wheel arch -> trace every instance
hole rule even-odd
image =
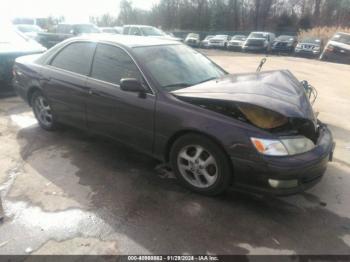
[[[32,106],[31,103],[32,96],[36,91],[40,91],[41,93],[41,89],[38,86],[34,85],[30,87],[29,88],[27,94],[27,101],[30,106]]]
[[[224,148],[224,146],[218,139],[211,135],[201,131],[193,129],[184,129],[186,130],[182,130],[178,131],[171,136],[168,140],[165,149],[164,154],[164,158],[166,162],[169,162],[170,158],[170,152],[172,147],[177,140],[181,137],[185,135],[191,134],[195,134],[203,136],[209,139],[222,149],[230,165],[231,171],[233,171],[233,165],[227,152]]]

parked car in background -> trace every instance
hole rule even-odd
[[[236,35],[231,38],[231,39],[228,43],[227,48],[230,50],[242,50],[242,47],[247,38],[245,35]]]
[[[99,27],[98,29],[102,32],[100,33],[115,34],[120,34],[118,30],[116,28],[112,27]]]
[[[323,42],[320,38],[312,37],[306,37],[299,41],[296,47],[295,46],[295,51],[294,53],[296,56],[311,57],[315,58],[320,56],[321,52],[323,48]]]
[[[275,34],[270,32],[251,32],[245,42],[242,48],[243,52],[270,52],[271,50],[272,44],[275,39]]]
[[[123,34],[125,35],[129,35],[142,36],[153,37],[168,40],[178,41],[180,42],[183,40],[180,38],[174,37],[167,34],[161,30],[155,27],[146,25],[124,25],[123,28]]]
[[[200,45],[200,35],[195,33],[189,33],[185,39],[185,43],[190,46],[195,47],[199,47]]]
[[[214,37],[209,40],[209,48],[221,48],[226,49],[231,38],[229,35],[215,35]]]
[[[113,27],[118,33],[119,34],[123,34],[123,27],[121,26],[116,26],[114,27]]]
[[[60,23],[62,24],[58,24],[53,32],[40,32],[37,34],[36,41],[37,41],[44,46],[48,48],[50,48],[60,42],[71,37],[77,36],[83,34],[89,34],[100,33],[100,31],[95,25],[91,24],[76,24]]]
[[[271,51],[275,53],[293,53],[295,48],[297,44],[297,38],[296,36],[282,35],[278,37],[273,41]]]
[[[34,39],[29,38],[11,26],[7,27],[0,27],[0,34],[1,38],[0,43],[0,92],[1,94],[14,92],[13,91],[11,83],[13,75],[12,72],[13,63],[17,57],[30,54],[34,54],[43,53],[47,49],[38,43],[33,40]]]
[[[201,41],[200,47],[203,48],[209,48],[209,40],[213,38],[215,36],[213,35],[209,35],[205,37],[205,39]]]
[[[327,44],[322,53],[320,59],[328,61],[335,62],[350,64],[350,34],[348,33],[342,33],[340,32],[335,34]]]
[[[333,154],[334,146],[332,135],[327,126],[317,120],[303,85],[288,71],[268,71],[231,75],[200,53],[179,42],[144,37],[126,36],[114,36],[103,34],[93,37],[86,36],[70,39],[56,46],[41,56],[29,56],[17,59],[14,68],[14,85],[18,93],[32,108],[40,126],[46,130],[53,131],[60,122],[106,136],[127,144],[162,161],[169,162],[179,182],[195,192],[208,195],[218,195],[232,186],[242,190],[281,195],[292,194],[306,190],[320,181]]]
[[[35,39],[37,37],[38,33],[44,32],[44,30],[38,26],[36,25],[21,24],[17,24],[16,26],[15,24],[15,28],[22,33],[28,37],[32,39]]]

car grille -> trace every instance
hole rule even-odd
[[[248,40],[247,43],[248,46],[253,46],[262,47],[264,45],[264,41],[260,40],[257,40],[251,39],[252,40]]]
[[[230,42],[230,45],[233,46],[239,46],[239,42]]]
[[[306,44],[302,44],[301,47],[303,49],[309,50],[313,50],[316,46],[314,45]]]
[[[217,44],[223,43],[223,41],[221,40],[210,40],[210,43]]]
[[[287,45],[288,43],[283,42],[279,42],[274,46],[279,47],[287,47]]]

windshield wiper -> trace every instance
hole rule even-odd
[[[164,86],[163,87],[163,88],[167,89],[171,89],[175,88],[174,89],[183,87],[185,87],[183,88],[188,87],[193,85],[189,83],[174,83],[176,84],[171,84]]]

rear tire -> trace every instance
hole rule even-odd
[[[45,97],[41,91],[36,91],[32,94],[31,99],[31,103],[33,110],[35,116],[38,121],[39,126],[44,129],[48,131],[53,131],[57,129],[58,124],[55,116],[49,103],[47,98]]]
[[[205,195],[212,196],[221,194],[227,190],[231,183],[233,175],[231,166],[227,156],[222,148],[209,138],[202,135],[193,134],[189,134],[183,136],[176,140],[171,149],[170,156],[170,162],[176,176],[181,184],[190,189],[191,191]]]

